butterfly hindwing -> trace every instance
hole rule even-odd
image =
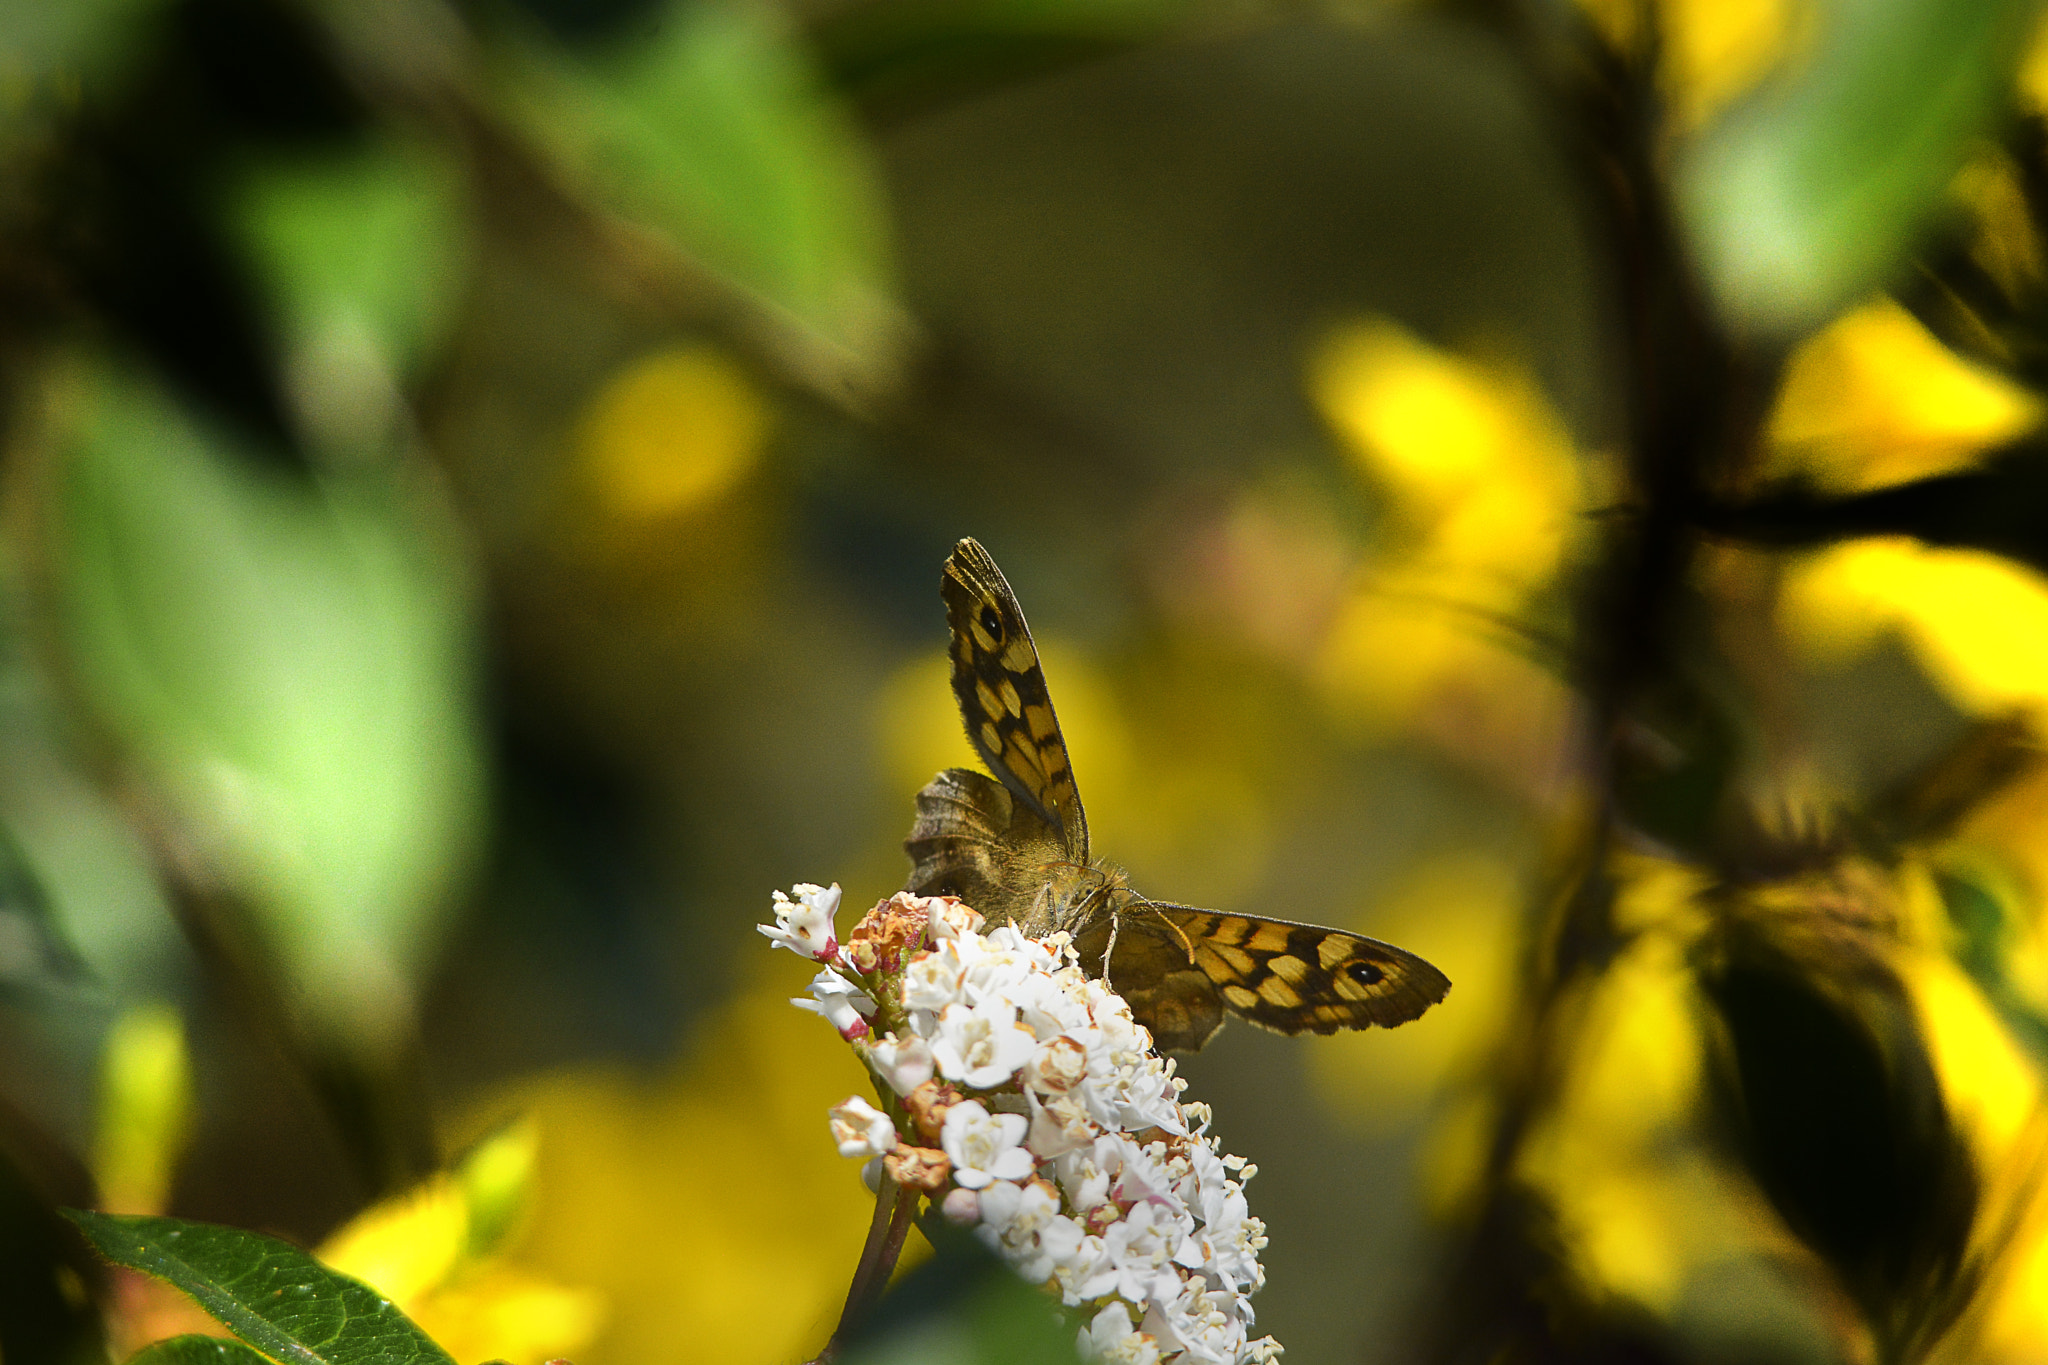
[[[1144,901],[1144,910],[1125,917],[1129,924],[1147,912],[1158,917],[1189,962],[1214,987],[1223,1008],[1259,1026],[1286,1034],[1330,1034],[1342,1029],[1397,1026],[1414,1019],[1446,996],[1450,982],[1436,967],[1403,949],[1356,934],[1320,926]]]
[[[1194,963],[1188,944],[1170,922],[1149,912],[1143,902],[1130,897],[1130,904],[1085,926],[1075,935],[1075,948],[1082,965],[1091,975],[1105,976],[1112,988],[1128,1002],[1134,1018],[1151,1033],[1156,1046],[1164,1051],[1189,1052],[1199,1050],[1222,1025],[1226,1014],[1218,988]]]
[[[941,587],[951,630],[952,685],[970,743],[996,776],[1059,833],[1067,858],[1084,866],[1090,860],[1087,826],[1071,766],[1034,643],[1014,594],[994,561],[976,540],[961,539],[945,565]]]
[[[1063,858],[1064,849],[1058,832],[1007,788],[981,772],[959,768],[942,771],[917,794],[915,821],[904,847],[915,864],[906,889],[920,895],[954,895],[981,911],[992,922],[1019,921],[1035,932],[1047,932],[1050,926],[1031,923],[1044,898],[1045,868]]]

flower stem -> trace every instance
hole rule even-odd
[[[900,1256],[920,1194],[915,1187],[899,1184],[883,1171],[878,1188],[875,1212],[839,1321],[829,1341],[809,1365],[828,1365],[835,1359],[844,1336],[860,1320],[888,1282]]]

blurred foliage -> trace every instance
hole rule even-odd
[[[288,1237],[260,1244],[336,1295],[371,1291],[460,1361],[798,1360],[833,1332],[871,1201],[825,1146],[824,1109],[859,1086],[751,932],[772,887],[838,879],[857,907],[900,885],[910,796],[938,767],[971,762],[947,684],[937,566],[961,534],[988,542],[1030,610],[1100,844],[1160,895],[1371,931],[1432,958],[1457,984],[1446,1005],[1400,1033],[1284,1041],[1234,1027],[1183,1067],[1232,1149],[1253,1156],[1271,1239],[1259,1323],[1308,1361],[2028,1362],[2048,1356],[2048,443],[2048,45],[2026,0],[1351,0],[1305,7],[1255,0],[80,0],[0,9],[0,1361],[247,1360],[160,1271],[162,1216]],[[970,1250],[946,1244],[900,1282],[843,1360],[1060,1360],[1072,1341]],[[55,1210],[90,1207],[104,1266]]]

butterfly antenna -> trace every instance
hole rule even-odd
[[[1157,918],[1168,927],[1180,941],[1191,964],[1194,959],[1194,944],[1183,928],[1160,909],[1157,903],[1134,891],[1133,895],[1137,903],[1154,913]]]

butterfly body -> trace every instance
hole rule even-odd
[[[915,864],[907,887],[916,894],[955,894],[993,922],[1012,922],[1032,936],[1069,933],[1086,970],[1108,979],[1163,1049],[1189,1051],[1203,1046],[1230,1012],[1284,1034],[1395,1025],[1414,1018],[1445,995],[1450,982],[1429,963],[1401,949],[1345,931],[1154,901],[1133,889],[1119,869],[1091,857],[1086,820],[1034,643],[1014,594],[989,554],[973,539],[962,539],[946,563],[942,586],[951,632],[952,684],[970,742],[995,777],[960,767],[941,772],[916,795],[916,819],[905,847]]]

